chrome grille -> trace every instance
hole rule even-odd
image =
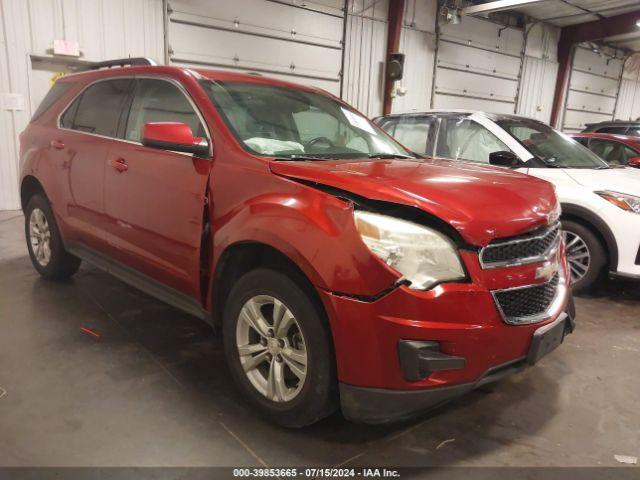
[[[561,283],[560,273],[556,273],[550,280],[545,283],[531,286],[520,287],[492,292],[497,306],[505,322],[511,324],[524,324],[533,323],[548,318],[552,305],[560,292],[560,286],[564,287],[564,282]]]
[[[494,241],[480,251],[480,262],[483,268],[492,268],[519,265],[541,261],[548,258],[559,244],[560,240],[560,223],[557,222],[552,225],[529,233],[524,235],[507,239],[502,239]]]

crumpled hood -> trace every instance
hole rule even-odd
[[[545,181],[502,168],[478,165],[457,161],[427,159],[422,161],[396,160],[311,161],[271,162],[270,167],[273,173],[286,177],[314,182],[340,189],[371,199],[398,203],[417,207],[440,218],[454,227],[468,243],[479,246],[487,245],[493,238],[517,235],[547,223],[557,201],[552,185]]]
[[[592,188],[595,190],[609,190],[632,195],[640,196],[640,169],[627,167],[625,168],[614,168],[602,170],[592,169],[565,169],[566,174],[581,185]]]

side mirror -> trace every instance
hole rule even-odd
[[[640,157],[633,157],[629,159],[628,162],[627,166],[635,168],[640,168]]]
[[[489,158],[489,163],[493,165],[512,168],[516,168],[521,167],[523,163],[515,153],[508,151],[498,151],[490,153]]]
[[[209,152],[209,145],[206,138],[194,137],[191,129],[189,125],[177,122],[153,122],[144,124],[142,136],[142,144],[147,147],[166,150],[189,153],[200,156],[206,156]]]

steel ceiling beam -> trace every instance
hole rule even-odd
[[[485,15],[496,12],[516,9],[520,7],[523,7],[542,2],[548,0],[498,0],[477,5],[469,6],[462,9],[462,14],[471,16],[480,15]]]

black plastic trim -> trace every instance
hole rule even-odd
[[[523,369],[527,366],[526,357],[522,357],[490,369],[475,382],[420,390],[394,390],[362,387],[339,383],[341,409],[343,414],[348,420],[371,424],[386,424],[408,419],[463,395],[479,387],[502,379]]]
[[[535,331],[532,340],[527,357],[527,361],[530,365],[534,365],[541,358],[556,348],[563,342],[565,334],[573,332],[574,326],[568,319],[570,317],[565,313],[558,317],[555,321],[540,328]]]
[[[209,143],[206,138],[202,138],[201,142],[196,144],[183,144],[143,138],[141,144],[146,147],[159,149],[193,154],[197,156],[207,156],[209,152]]]
[[[617,278],[629,280],[635,280],[640,281],[640,275],[617,272],[611,272],[610,274],[612,277]]]
[[[407,381],[417,381],[426,377],[435,372],[448,370],[463,369],[466,365],[466,358],[448,355],[440,351],[440,346],[438,342],[434,341],[399,340],[398,344],[398,354],[401,368],[404,376]]]
[[[116,59],[98,62],[94,62],[87,65],[87,69],[91,70],[95,70],[103,68],[119,67],[132,66],[153,66],[157,65],[154,61],[148,58],[144,57],[128,57],[130,58]]]
[[[212,317],[195,298],[189,296],[151,278],[113,259],[82,244],[76,243],[67,243],[64,248],[74,255],[149,295],[185,312],[203,320],[213,325]]]

